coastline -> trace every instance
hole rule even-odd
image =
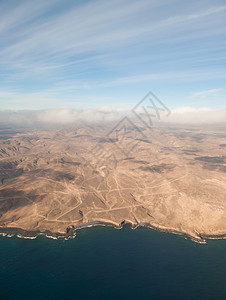
[[[194,242],[201,244],[206,244],[208,240],[212,239],[217,240],[222,239],[226,239],[226,234],[219,234],[213,235],[215,234],[196,233],[197,237],[188,233],[180,231],[170,228],[165,228],[141,222],[137,224],[133,224],[124,220],[124,221],[119,224],[113,223],[114,222],[94,221],[77,225],[71,225],[67,227],[65,233],[59,232],[52,232],[48,230],[33,230],[35,231],[29,230],[25,230],[21,228],[15,227],[0,227],[0,236],[4,237],[8,237],[8,238],[16,236],[17,238],[30,239],[35,239],[39,236],[45,236],[46,238],[50,238],[56,240],[62,238],[66,240],[75,238],[77,230],[98,226],[108,226],[113,227],[116,229],[122,229],[126,225],[130,225],[131,229],[135,229],[139,227],[144,227],[148,228],[162,232],[176,234],[183,236],[184,238],[188,238]]]

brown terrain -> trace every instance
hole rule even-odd
[[[99,224],[109,224],[119,227],[126,223],[136,226],[148,226],[162,230],[185,234],[195,240],[201,242],[205,238],[220,238],[226,236],[226,129],[202,128],[196,128],[191,126],[147,128],[140,124],[133,125],[127,118],[114,127],[110,124],[100,125],[78,125],[59,130],[15,132],[8,129],[0,129],[0,233],[19,233],[30,236],[42,233],[54,235],[71,235],[76,228]]]

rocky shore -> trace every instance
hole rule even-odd
[[[141,222],[136,224],[125,221],[120,222],[122,223],[117,224],[113,222],[103,222],[95,221],[77,225],[71,225],[67,227],[65,232],[52,232],[48,230],[43,231],[37,230],[31,231],[33,230],[25,230],[21,228],[11,227],[0,227],[0,235],[5,237],[9,237],[16,236],[20,238],[34,239],[41,235],[45,236],[48,238],[57,239],[62,238],[66,239],[75,238],[77,229],[78,230],[96,226],[109,226],[113,227],[117,229],[122,229],[124,226],[129,225],[131,226],[131,229],[135,229],[139,227],[146,227],[155,230],[167,233],[178,234],[184,236],[185,238],[189,238],[193,241],[202,244],[206,244],[206,240],[211,239],[226,239],[226,233],[219,234],[215,234],[196,233],[196,235],[191,234],[186,232],[182,232],[171,228],[164,228],[159,226],[155,226],[148,223]]]

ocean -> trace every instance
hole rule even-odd
[[[41,236],[34,240],[0,237],[0,300],[41,299],[46,300],[55,299],[96,299],[100,300],[123,299],[137,300],[150,299],[178,299],[182,300],[191,299],[226,299],[226,240],[208,240],[206,245],[198,244],[182,236],[169,233],[165,233],[142,227],[133,230],[126,225],[123,229],[117,230],[111,227],[96,227],[79,230],[75,239],[66,241],[62,239],[54,240]]]

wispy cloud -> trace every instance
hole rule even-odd
[[[63,2],[59,0],[40,1],[30,0],[4,1],[0,3],[0,88],[3,93],[7,92],[13,96],[0,94],[0,105],[9,107],[14,102],[21,103],[21,107],[32,101],[41,107],[44,102],[66,104],[68,89],[74,93],[74,97],[82,97],[87,90],[98,89],[101,96],[106,98],[110,97],[112,87],[131,86],[129,91],[132,95],[132,86],[151,85],[157,81],[165,87],[167,82],[184,82],[190,84],[193,92],[192,82],[216,80],[226,80],[225,62],[226,58],[225,53],[226,24],[225,19],[226,6],[223,1],[213,2],[209,0],[205,2],[170,0],[157,1],[141,0],[84,1],[80,2],[67,0]],[[59,86],[66,95],[59,95]],[[204,94],[193,94],[204,98]]]
[[[206,98],[209,97],[216,96],[224,89],[210,89],[206,90],[200,91],[193,93],[193,95],[191,96],[198,97]]]
[[[116,0],[108,2],[104,1],[98,1],[88,2],[86,5],[78,7],[69,6],[69,10],[65,9],[62,13],[56,12],[50,14],[50,9],[54,12],[54,8],[60,3],[54,0],[45,2],[23,1],[17,3],[12,11],[6,5],[6,13],[1,16],[1,28],[2,36],[8,35],[8,39],[1,48],[0,53],[8,63],[16,63],[16,66],[23,68],[31,64],[38,65],[47,64],[51,65],[57,63],[62,66],[62,59],[77,55],[88,53],[92,55],[97,51],[111,51],[131,45],[138,42],[147,42],[144,38],[152,39],[150,43],[166,42],[166,36],[181,39],[183,34],[182,29],[192,31],[197,25],[196,21],[205,26],[206,33],[211,34],[213,28],[209,25],[211,31],[207,32],[206,27],[208,21],[205,17],[222,13],[226,10],[226,5],[199,9],[199,11],[179,12],[178,16],[176,11],[173,16],[168,16],[164,10],[165,1],[159,4],[155,1],[132,1],[129,3],[125,0],[120,1]],[[200,29],[193,32],[193,36],[198,33],[203,34]],[[159,18],[153,17],[155,12]],[[173,34],[176,29],[177,35]],[[47,14],[48,18],[44,15]]]

